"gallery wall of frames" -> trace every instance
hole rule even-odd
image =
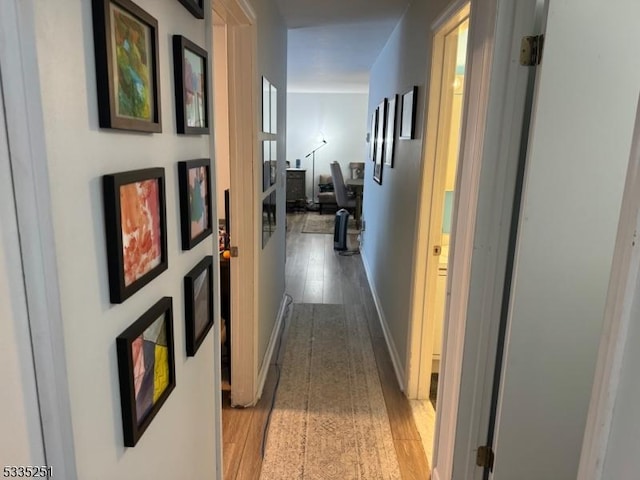
[[[210,131],[209,103],[208,53],[204,46],[176,32],[166,32],[154,16],[154,12],[145,10],[130,0],[92,0],[92,14],[99,127],[102,131],[114,130],[128,132],[134,135],[162,135],[167,126],[162,123],[163,112],[174,109],[176,135],[183,137],[208,135]],[[212,172],[210,158],[179,158],[175,159],[171,178],[177,178],[177,185],[167,181],[164,161],[155,167],[138,168],[102,175],[102,194],[109,300],[112,305],[122,304],[167,271],[177,249],[168,233],[167,223],[176,222],[179,233],[179,248],[185,253],[211,237],[216,220],[212,208]],[[176,387],[176,356],[194,357],[214,324],[214,279],[211,241],[189,270],[183,273],[184,305],[178,305],[172,297],[162,296],[137,318],[131,318],[129,326],[115,339],[124,446],[134,447]],[[204,0],[159,0],[157,4],[180,1],[185,14],[204,19]],[[183,345],[175,344],[174,312],[184,312]],[[168,216],[167,197],[179,199],[178,218]],[[162,90],[173,87],[174,105],[162,105]],[[167,57],[161,45],[169,35],[170,41],[168,52],[173,59],[166,68]],[[172,71],[171,78],[161,76],[162,71]]]

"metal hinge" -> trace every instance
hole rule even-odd
[[[476,462],[477,466],[492,469],[494,461],[494,453],[491,447],[487,446],[480,446],[477,450],[477,455]]]
[[[540,65],[542,59],[542,55],[544,40],[544,35],[539,35],[535,36],[527,36],[523,37],[521,43],[520,64],[524,66],[535,66]]]
[[[230,249],[230,256],[234,258],[237,257],[238,257],[239,252],[237,246],[231,246]]]

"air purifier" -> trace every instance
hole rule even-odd
[[[349,212],[344,209],[340,209],[336,214],[335,218],[334,229],[334,250],[341,251],[347,250],[347,233],[349,216]]]

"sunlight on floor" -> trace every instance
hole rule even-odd
[[[433,466],[433,442],[435,431],[435,411],[432,404],[429,400],[410,400],[410,403],[416,425],[422,441],[423,446],[430,468]]]

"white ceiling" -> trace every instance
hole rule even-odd
[[[282,15],[289,30],[288,37],[288,91],[297,92],[367,92],[370,68],[388,39],[407,7],[410,0],[277,0]]]

